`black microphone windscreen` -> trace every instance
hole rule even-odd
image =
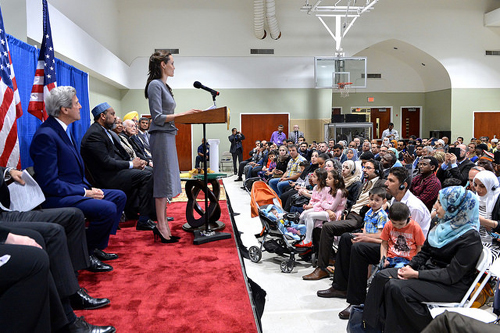
[[[203,86],[202,85],[199,81],[195,81],[193,84],[194,87],[198,89],[199,89]]]

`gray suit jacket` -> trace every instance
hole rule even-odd
[[[304,137],[304,133],[300,131],[299,130],[297,134],[297,138],[296,135],[295,131],[291,131],[289,135],[289,139],[293,141],[294,143],[299,140],[297,139],[302,136],[303,137]]]

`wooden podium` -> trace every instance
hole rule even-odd
[[[192,114],[181,116],[175,118],[175,123],[192,124],[203,124],[224,123],[228,123],[229,117],[227,106],[218,108],[207,110],[200,113]]]
[[[227,233],[217,232],[210,229],[210,221],[209,206],[208,202],[210,194],[209,195],[207,168],[208,163],[204,163],[204,167],[203,188],[205,200],[205,208],[203,211],[202,219],[205,225],[205,231],[194,230],[194,239],[193,243],[197,245],[213,241],[231,238],[231,234]],[[229,117],[227,106],[204,111],[199,113],[180,116],[175,118],[175,123],[192,124],[203,124],[203,133],[204,145],[203,150],[206,151],[206,124],[224,123],[228,123]]]

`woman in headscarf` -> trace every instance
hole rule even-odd
[[[499,222],[500,218],[500,190],[498,178],[496,176],[493,172],[485,170],[477,173],[473,181],[475,190],[479,198],[479,209],[480,235],[484,246],[490,248],[494,259],[497,259],[500,255],[500,244],[498,239],[500,232]]]
[[[392,167],[401,167],[403,166],[399,159],[399,153],[396,148],[395,148],[392,147],[387,149],[392,152],[395,156],[396,157],[396,161]]]
[[[346,157],[347,155],[347,160],[356,161],[358,160],[357,150],[354,148],[348,148],[347,150]]]
[[[419,332],[426,327],[432,319],[426,304],[421,302],[459,302],[467,291],[475,277],[476,273],[475,267],[483,249],[478,231],[479,227],[479,203],[476,195],[460,186],[453,186],[441,190],[439,194],[439,201],[436,205],[439,222],[429,233],[428,237],[420,252],[414,256],[408,265],[400,269],[392,268],[383,270],[376,275],[369,290],[365,304],[363,319],[369,327],[376,327],[382,325],[383,331],[388,333],[397,332]]]
[[[351,207],[357,200],[360,191],[362,187],[361,178],[361,168],[358,167],[355,162],[350,160],[346,160],[342,165],[342,174],[344,181],[346,189],[348,192],[346,207],[348,211]]]

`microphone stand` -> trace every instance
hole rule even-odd
[[[210,225],[208,207],[209,207],[208,200],[208,168],[207,166],[208,158],[206,155],[204,163],[204,175],[203,179],[204,183],[205,205],[204,214],[205,227],[205,231],[200,232],[196,231],[194,233],[195,236],[194,243],[196,245],[202,244],[208,242],[231,238],[231,234],[229,233],[215,232],[217,231],[210,230]],[[207,151],[206,128],[206,123],[203,123],[203,149],[205,155]],[[212,93],[213,104],[214,102],[213,108],[216,108],[216,93]]]
[[[203,123],[203,150],[205,155],[204,164],[204,183],[205,205],[205,210],[204,214],[205,224],[206,225],[205,229],[204,236],[211,236],[215,234],[215,232],[210,230],[209,226],[208,203],[208,167],[207,169],[208,156],[206,156],[207,152],[207,146],[206,148],[207,143],[206,134],[206,123]],[[216,108],[216,94],[212,93],[213,104],[214,103],[213,107]]]

